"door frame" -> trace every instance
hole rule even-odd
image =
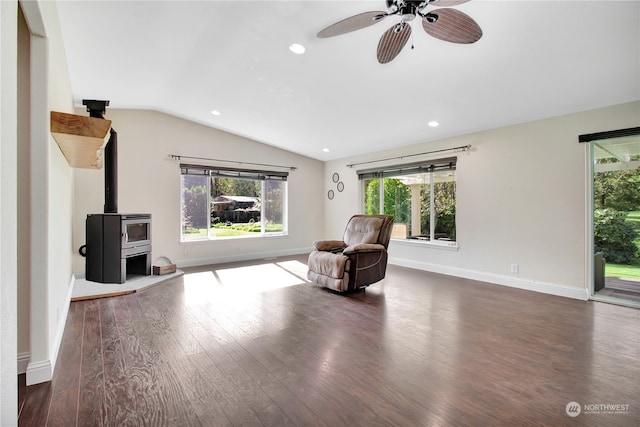
[[[586,203],[585,209],[586,215],[586,228],[585,232],[586,238],[586,249],[585,253],[586,259],[586,277],[588,286],[587,288],[589,300],[599,301],[637,308],[640,308],[640,302],[596,294],[594,292],[594,283],[595,277],[594,270],[595,266],[594,259],[594,197],[593,190],[594,168],[594,154],[593,145],[588,143],[609,139],[640,135],[640,127],[635,127],[580,135],[578,136],[579,143],[585,143],[586,170],[586,184],[585,189],[587,194],[585,199]]]

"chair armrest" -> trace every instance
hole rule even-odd
[[[346,243],[340,240],[318,240],[313,242],[313,246],[315,250],[319,251],[336,252],[340,252],[346,247],[347,247]]]
[[[358,244],[349,246],[344,249],[343,254],[347,255],[350,254],[360,252],[373,252],[384,251],[386,250],[384,246],[380,244]]]

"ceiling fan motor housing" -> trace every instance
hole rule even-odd
[[[405,5],[400,9],[400,13],[402,18],[402,21],[407,22],[409,22],[415,19],[416,15],[416,6],[414,5]]]
[[[398,10],[402,9],[407,6],[412,7],[415,9],[422,9],[435,0],[387,0],[386,3],[388,9],[394,9],[393,11],[391,10],[389,11],[392,13]]]

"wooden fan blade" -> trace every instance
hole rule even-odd
[[[317,37],[322,38],[332,37],[361,29],[375,24],[383,20],[387,16],[386,12],[378,11],[373,11],[369,12],[365,12],[342,20],[329,26],[318,32]]]
[[[379,63],[383,64],[391,61],[398,55],[409,39],[411,32],[411,26],[408,24],[396,24],[387,30],[380,39],[377,50],[377,56]]]
[[[424,30],[432,36],[442,40],[454,43],[469,44],[476,42],[482,37],[482,31],[478,24],[471,17],[456,9],[445,9],[438,9],[428,13],[425,17],[422,22]]]
[[[448,7],[455,6],[471,1],[469,0],[431,0],[428,5],[439,7]]]

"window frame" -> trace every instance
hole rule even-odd
[[[384,213],[384,179],[421,174],[429,174],[429,240],[412,238],[408,235],[406,238],[392,237],[391,240],[412,245],[416,244],[425,245],[454,250],[458,249],[457,225],[456,226],[456,240],[436,240],[435,231],[437,212],[435,204],[435,174],[442,171],[453,171],[455,174],[457,167],[457,157],[449,157],[447,158],[437,159],[426,161],[387,166],[357,171],[360,184],[361,195],[360,200],[361,205],[360,209],[362,213],[366,212],[366,185],[374,179],[379,179],[378,190],[379,192],[378,197],[379,201],[378,212]],[[457,173],[452,181],[456,183],[455,193],[456,199],[455,203],[457,208]],[[454,220],[457,224],[457,209]]]
[[[264,170],[234,168],[187,164],[180,164],[180,243],[187,243],[224,241],[240,239],[249,239],[279,237],[288,235],[288,172]],[[246,235],[234,236],[215,236],[211,234],[212,224],[211,218],[213,198],[211,192],[212,180],[216,178],[245,179],[260,182],[260,232]],[[193,176],[207,176],[206,185],[207,208],[206,223],[206,235],[201,237],[185,238],[184,227],[184,218],[185,194],[184,175]],[[266,208],[265,197],[267,181],[282,182],[283,187],[281,196],[282,212],[282,230],[276,231],[267,231],[265,222],[269,219],[265,217]]]

